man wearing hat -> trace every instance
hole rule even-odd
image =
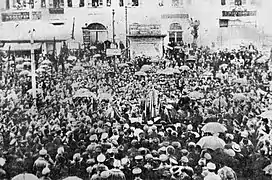
[[[169,157],[165,154],[161,154],[159,157],[160,164],[159,167],[154,169],[154,173],[157,174],[158,177],[164,177],[167,173],[165,172],[170,171],[168,170],[172,167],[168,164],[169,162]]]
[[[188,176],[192,177],[194,173],[194,171],[192,167],[188,166],[189,160],[187,157],[188,156],[183,156],[180,161],[181,163],[181,171],[186,173]]]
[[[132,170],[133,177],[134,175],[134,180],[144,180],[139,176],[141,176],[142,170],[139,168],[137,167]]]
[[[218,170],[218,174],[221,178],[223,180],[237,180],[237,176],[233,169],[227,166],[226,166],[225,162],[222,162],[221,164],[223,167]]]
[[[51,180],[50,176],[49,178],[50,173],[50,169],[47,167],[45,167],[42,172],[42,178],[41,176],[40,180]]]
[[[36,175],[39,179],[42,175],[42,172],[45,167],[49,166],[49,162],[46,160],[47,152],[45,149],[41,149],[39,152],[39,156],[37,160],[35,161],[33,166],[33,170],[36,174]]]
[[[207,167],[208,172],[207,176],[204,177],[204,180],[222,180],[220,176],[216,174],[216,165],[214,163],[208,162],[206,167]]]

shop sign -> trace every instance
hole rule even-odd
[[[40,20],[42,18],[42,14],[41,11],[33,11],[32,14],[32,20]]]
[[[160,18],[165,19],[188,19],[189,18],[189,14],[164,14],[160,16],[162,17]]]
[[[161,26],[158,24],[133,24],[129,26],[129,29],[130,35],[160,35],[161,33]]]
[[[228,27],[229,25],[229,20],[227,19],[219,19],[219,26],[220,28],[224,27]]]
[[[255,11],[222,11],[222,16],[225,17],[235,17],[250,16],[256,16],[257,12]]]
[[[52,14],[64,14],[64,8],[49,8],[49,13]]]
[[[9,13],[4,13],[0,14],[2,15],[2,22],[15,21],[20,21],[29,20],[30,18],[30,13],[28,12],[11,12]]]
[[[15,21],[19,21],[30,20],[31,16],[30,18],[30,13],[31,13],[32,17],[32,20],[40,20],[42,18],[42,14],[41,11],[32,11],[32,12],[12,12],[4,13],[0,14],[2,15],[2,22]]]
[[[109,56],[116,56],[121,55],[121,49],[107,49],[106,51],[106,55]]]
[[[86,44],[90,44],[90,38],[91,40],[90,35],[90,31],[88,29],[82,28],[83,36],[83,43]]]

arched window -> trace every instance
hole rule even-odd
[[[226,5],[226,0],[221,0],[221,5]]]
[[[171,25],[170,23],[169,32],[169,42],[181,42],[183,38],[182,37],[182,32],[183,34],[182,27],[179,23],[172,23]]]

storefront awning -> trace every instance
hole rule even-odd
[[[60,41],[65,40],[70,36],[68,31],[65,35],[58,27],[56,27],[48,22],[38,21],[29,21],[25,22],[5,22],[0,25],[0,41],[5,42],[14,42],[23,43],[30,42],[30,31],[34,31],[33,36],[34,41],[37,42],[42,42],[51,41],[55,38],[56,41]]]
[[[10,47],[11,52],[12,51],[27,51],[31,50],[31,44],[29,43],[5,43],[4,47],[2,48],[1,49],[1,50],[8,51]],[[37,50],[41,48],[41,43],[34,43],[33,46],[34,50]]]
[[[127,35],[127,37],[138,38],[153,38],[151,37],[160,38],[165,37],[168,35],[162,34],[152,34],[148,35],[142,34],[136,34],[134,35]]]

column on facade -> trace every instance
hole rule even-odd
[[[132,4],[132,0],[124,0],[124,4],[127,5],[131,5]]]
[[[79,7],[80,1],[81,0],[72,0],[72,7]]]
[[[175,40],[173,41],[177,42],[177,32],[174,32],[174,38]]]
[[[43,7],[42,6],[41,2],[42,4],[42,0],[37,0],[35,1],[34,2],[34,9],[39,8]]]
[[[84,0],[84,6],[87,7],[89,6],[89,1],[91,0]]]
[[[14,0],[9,0],[9,7],[12,8],[14,7]]]
[[[53,7],[53,0],[46,0],[45,3],[47,8],[49,8]],[[51,5],[52,3],[52,7]]]
[[[64,8],[67,8],[68,6],[68,0],[64,0]]]

